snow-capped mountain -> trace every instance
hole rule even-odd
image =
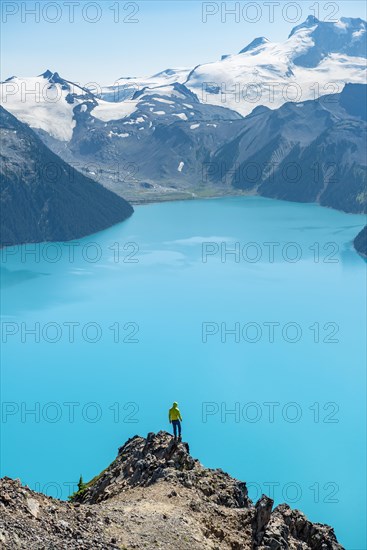
[[[176,83],[181,84],[185,82],[192,68],[177,68],[175,69],[167,69],[156,74],[150,77],[141,78],[137,77],[121,77],[113,85],[103,86],[97,94],[100,98],[107,101],[118,102],[122,101],[126,99],[131,99],[136,92],[141,91],[145,88],[155,88],[167,86]]]
[[[261,105],[274,109],[290,101],[299,102],[334,93],[340,93],[346,83],[366,83],[366,22],[358,18],[342,18],[337,22],[322,22],[310,15],[305,22],[295,27],[284,43],[273,43],[264,37],[256,38],[237,54],[223,56],[219,61],[198,65],[194,68],[167,69],[150,77],[121,77],[113,84],[90,90],[73,83],[48,70],[38,77],[22,78],[13,77],[1,84],[1,102],[3,106],[24,122],[43,130],[58,140],[70,141],[75,124],[73,108],[84,103],[83,109],[94,110],[94,116],[104,121],[117,120],[130,115],[136,107],[135,99],[143,92],[163,93],[165,97],[176,94],[174,85],[181,84],[193,92],[201,103],[231,109],[245,116]]]
[[[97,103],[90,91],[60,77],[58,73],[48,70],[36,77],[11,77],[1,84],[1,105],[19,119],[33,128],[42,130],[61,141],[70,141],[75,126],[74,113],[75,107],[82,104],[88,105],[92,109]]]
[[[113,85],[91,90],[63,78],[49,70],[35,78],[11,78],[1,84],[1,96],[4,107],[35,130],[47,146],[81,171],[129,200],[139,201],[191,196],[204,196],[234,192],[239,189],[297,200],[321,201],[331,193],[325,204],[352,211],[365,209],[365,195],[343,190],[344,181],[338,189],[323,180],[328,192],[313,194],[307,191],[302,195],[297,187],[289,188],[280,181],[269,190],[264,173],[256,185],[248,186],[246,181],[229,181],[214,173],[203,175],[203,167],[212,162],[219,163],[224,159],[230,171],[254,158],[283,162],[289,156],[296,162],[305,163],[305,150],[321,162],[323,153],[332,158],[332,140],[342,145],[338,159],[343,176],[357,180],[366,165],[363,155],[365,130],[361,115],[353,115],[353,106],[333,112],[317,101],[321,96],[334,97],[336,102],[344,101],[361,102],[364,97],[359,87],[342,89],[347,85],[364,83],[366,79],[366,23],[360,19],[343,18],[337,23],[321,22],[310,16],[304,23],[294,28],[284,43],[274,44],[264,37],[258,37],[236,54],[223,56],[220,61],[197,66],[192,69],[168,69],[148,78],[121,78]],[[246,135],[252,136],[252,141],[247,141]]]
[[[264,37],[258,37],[236,54],[222,56],[221,60],[205,64],[200,64],[193,68],[168,69],[150,77],[121,78],[113,85],[103,88],[100,97],[109,101],[121,101],[126,98],[131,98],[135,92],[147,88],[156,88],[177,82],[185,85],[195,93],[201,102],[233,109],[243,115],[249,114],[256,106],[263,105],[274,109],[289,101],[302,101],[333,93],[341,92],[345,83],[364,83],[366,79],[366,22],[358,18],[342,18],[336,22],[323,22],[310,15],[306,21],[294,28],[284,43],[273,43]]]
[[[137,91],[148,88],[152,89],[175,83],[183,84],[196,94],[200,102],[229,108],[247,116],[256,106],[264,105],[274,110],[289,101],[302,101],[333,93],[341,92],[345,83],[364,83],[366,79],[366,22],[358,18],[342,18],[337,22],[323,22],[310,15],[306,21],[294,28],[284,43],[273,43],[264,37],[257,37],[237,54],[223,55],[221,59],[213,63],[200,64],[193,68],[168,69],[150,77],[121,78],[113,85],[101,89],[100,97],[108,101],[121,101],[132,96]]]
[[[289,40],[296,35],[301,36],[306,36],[311,39],[312,43],[301,56],[297,55],[294,59],[294,64],[306,67],[315,67],[323,59],[331,54],[344,54],[353,57],[359,57],[366,58],[366,22],[359,18],[342,18],[336,22],[322,22],[310,15],[305,22],[295,27],[290,33]]]
[[[256,39],[237,54],[226,56],[217,62],[200,65],[191,72],[185,84],[192,91],[197,94],[200,101],[233,109],[245,116],[250,113],[259,105],[264,105],[274,110],[289,101],[303,101],[317,98],[323,95],[341,92],[346,83],[364,83],[366,79],[366,22],[360,19],[342,18],[336,23],[319,21],[310,15],[304,23],[294,28],[284,43],[273,43],[263,37]]]

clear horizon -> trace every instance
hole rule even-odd
[[[258,36],[264,36],[275,42],[285,41],[292,28],[304,21],[310,15],[315,15],[318,19],[332,21],[343,17],[366,18],[366,4],[360,0],[335,2],[235,2],[165,1],[147,0],[134,2],[115,1],[95,2],[82,1],[76,2],[2,2],[2,29],[1,80],[15,76],[36,76],[48,69],[82,85],[97,81],[102,84],[112,84],[122,76],[149,76],[168,68],[189,67],[217,60],[223,54],[236,53]]]

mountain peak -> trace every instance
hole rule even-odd
[[[42,77],[50,82],[50,83],[54,84],[58,83],[64,85],[70,85],[69,81],[66,80],[60,76],[58,72],[54,72],[48,69],[47,70],[39,75],[37,76]]]
[[[153,75],[153,77],[164,76],[171,76],[177,73],[175,69],[168,68],[164,70],[157,73]]]
[[[289,36],[292,40],[299,41],[299,46],[304,44],[304,40],[303,36],[298,36],[299,31],[305,31],[310,41],[306,49],[302,46],[300,55],[294,57],[293,62],[297,65],[309,68],[315,67],[325,58],[333,54],[343,54],[352,57],[357,57],[366,58],[366,22],[359,18],[341,18],[336,21],[321,21],[310,15],[305,22],[293,28]]]
[[[366,30],[366,21],[360,18],[355,18],[341,17],[340,19],[332,21],[321,21],[312,15],[309,15],[304,22],[294,27],[287,38],[291,37],[298,31],[303,29],[317,28],[312,32],[321,33],[328,33],[328,35],[344,33],[346,35],[344,40],[348,40],[351,38],[359,38],[351,34],[360,31],[361,36]]]
[[[269,43],[269,40],[265,37],[261,36],[263,37],[258,37],[256,38],[249,44],[238,53],[241,54],[254,49],[264,44]]]
[[[176,442],[169,433],[162,431],[144,437],[136,436],[128,440],[119,450],[118,456],[108,468],[78,491],[71,504],[51,498],[21,486],[19,481],[6,478],[0,481],[0,491],[2,495],[2,539],[8,548],[19,547],[19,538],[29,550],[39,549],[39,539],[49,548],[75,549],[78,540],[78,548],[90,548],[114,550],[118,548],[151,548],[191,550],[206,550],[217,548],[248,549],[291,548],[341,550],[332,528],[321,524],[313,524],[300,512],[283,503],[273,510],[273,500],[263,494],[255,505],[248,499],[246,484],[231,477],[220,469],[207,469],[190,455],[187,443]]]
[[[290,33],[288,37],[289,38],[295,34],[298,30],[303,29],[311,28],[312,27],[319,24],[320,22],[315,16],[311,15],[309,15],[304,22],[301,23],[293,28]]]
[[[173,439],[172,435],[164,431],[149,433],[146,438],[137,435],[129,439],[118,451],[118,455],[112,464],[77,493],[71,501],[81,504],[104,506],[106,500],[113,499],[113,506],[125,499],[131,504],[131,498],[138,498],[140,503],[143,494],[143,507],[139,502],[134,510],[144,514],[141,530],[145,537],[155,539],[159,530],[166,544],[160,548],[173,548],[167,538],[167,528],[163,520],[160,526],[155,523],[158,519],[156,511],[174,507],[178,504],[183,515],[190,520],[186,522],[186,534],[190,538],[191,515],[193,511],[197,522],[199,511],[202,524],[198,525],[198,534],[204,526],[203,538],[216,542],[216,532],[220,532],[220,541],[223,547],[239,548],[271,548],[299,547],[300,542],[306,550],[315,549],[317,545],[333,550],[342,550],[336,539],[332,528],[321,524],[313,524],[300,512],[283,503],[273,510],[273,500],[263,494],[256,504],[249,499],[246,484],[233,478],[222,470],[205,468],[199,461],[191,456],[188,444]],[[213,547],[198,541],[181,548],[204,549]],[[150,505],[154,514],[154,528],[148,512]],[[216,518],[212,532],[210,519],[214,514]],[[236,546],[230,542],[236,540]],[[280,525],[288,528],[279,529]]]
[[[74,498],[75,501],[90,504],[102,501],[120,493],[130,487],[148,486],[160,480],[177,482],[187,487],[196,487],[200,490],[200,481],[204,471],[209,475],[211,484],[210,495],[219,504],[235,508],[246,507],[250,505],[245,484],[229,477],[220,470],[209,470],[204,468],[197,459],[191,457],[188,443],[176,442],[168,432],[161,431],[156,434],[152,432],[145,437],[135,436],[128,440],[118,451],[118,455],[114,462],[92,483],[79,495]]]
[[[47,71],[45,71],[39,75],[37,76],[42,77],[46,79],[50,79],[54,74],[58,74],[57,73],[53,73],[51,70],[47,69],[45,70]]]
[[[319,23],[319,19],[312,15],[309,15],[306,19],[304,23],[306,25],[313,25]]]

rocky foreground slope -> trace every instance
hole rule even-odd
[[[149,433],[147,438],[136,436],[127,441],[112,464],[75,496],[72,503],[63,502],[32,491],[15,480],[4,478],[0,481],[0,544],[6,549],[26,548],[30,550],[89,549],[108,549],[225,550],[342,550],[331,527],[311,523],[302,513],[282,503],[273,510],[273,500],[263,495],[255,505],[248,498],[246,484],[232,478],[221,470],[205,469],[199,461],[191,457],[187,443],[176,443],[167,432]]]

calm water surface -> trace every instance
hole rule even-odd
[[[365,262],[354,252],[351,241],[366,222],[363,216],[351,215],[312,205],[243,197],[137,206],[134,216],[126,222],[78,242],[22,246],[3,251],[2,266],[2,440],[8,442],[2,452],[2,475],[18,477],[31,487],[65,499],[81,473],[87,481],[113,461],[118,447],[130,436],[168,428],[167,410],[173,400],[178,400],[183,416],[184,439],[190,443],[191,452],[208,467],[220,467],[248,483],[251,498],[258,499],[263,492],[304,511],[311,520],[332,524],[340,541],[350,550],[367,548],[364,529],[365,507],[365,317]]]

